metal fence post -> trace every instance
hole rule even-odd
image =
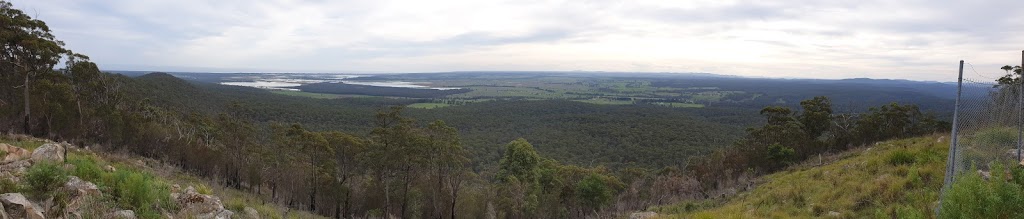
[[[1018,132],[1017,153],[1016,162],[1022,162],[1022,134],[1024,134],[1024,104],[1024,86],[1024,50],[1022,50],[1021,71],[1022,71],[1018,78],[1020,82],[1020,89],[1018,94],[1020,97],[1018,104]]]
[[[940,191],[939,204],[936,208],[935,212],[936,216],[939,216],[941,212],[941,206],[945,192],[952,184],[956,167],[956,157],[958,138],[958,120],[960,108],[960,101],[962,88],[963,72],[964,61],[962,59],[959,64],[959,69],[957,87],[957,92],[955,100],[955,105],[951,132],[950,145],[947,160],[947,167],[946,174],[944,178],[944,184]]]

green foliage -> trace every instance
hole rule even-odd
[[[52,162],[40,162],[31,166],[26,172],[25,179],[24,179],[29,191],[33,194],[39,196],[43,196],[51,194],[58,188],[62,186],[68,179],[68,174],[60,164]]]
[[[832,126],[831,119],[832,115],[831,102],[829,98],[824,96],[818,96],[811,99],[801,101],[800,104],[803,110],[799,117],[800,123],[804,125],[805,130],[810,137],[816,139]]]
[[[2,178],[4,179],[0,179],[0,194],[9,193],[16,193],[21,191],[21,189],[17,184],[16,182],[9,178]]]
[[[583,205],[593,209],[598,209],[610,202],[613,196],[615,191],[607,185],[604,178],[597,174],[590,174],[578,183],[576,190],[578,197]]]
[[[905,150],[894,150],[888,155],[887,160],[888,164],[895,165],[901,165],[914,164],[916,156],[910,152]]]
[[[168,185],[158,180],[151,174],[147,172],[138,171],[123,167],[107,176],[104,182],[110,189],[112,194],[116,199],[119,205],[126,208],[134,210],[139,217],[144,218],[159,218],[160,214],[159,209],[175,209],[174,202],[170,200],[170,189]]]
[[[1014,180],[1006,177],[1008,171],[1019,174],[1020,170],[1011,170],[997,164],[991,169],[992,173],[990,179],[983,179],[981,175],[977,173],[977,169],[973,168],[958,177],[953,184],[947,191],[943,201],[940,218],[1020,218],[1024,217],[1024,196],[1024,188]],[[1021,167],[1014,167],[1013,169],[1018,169]]]
[[[67,162],[75,167],[70,173],[86,181],[95,183],[105,195],[109,195],[117,204],[121,208],[134,210],[140,218],[161,218],[160,209],[173,210],[177,207],[170,198],[170,188],[165,181],[156,177],[151,173],[126,166],[119,166],[115,172],[104,171],[101,167],[109,164],[95,155],[70,153]]]
[[[195,188],[197,193],[207,195],[212,195],[213,193],[212,189],[202,183],[197,183],[199,184],[195,184],[194,187]]]
[[[813,218],[828,217],[827,213],[831,211],[838,212],[845,218],[918,218],[923,215],[925,219],[931,215],[943,183],[943,174],[945,170],[945,159],[933,159],[937,157],[945,158],[950,143],[937,134],[929,136],[883,142],[869,150],[853,150],[835,155],[839,160],[820,166],[798,166],[788,171],[771,174],[762,178],[766,181],[752,190],[738,195],[733,198],[710,200],[711,204],[701,204],[693,207],[696,211],[685,211],[689,202],[656,208],[664,213],[676,213],[665,218]],[[889,165],[889,156],[896,151],[908,151],[916,162],[904,165]],[[971,217],[966,218],[1000,218],[996,217]]]
[[[74,154],[68,156],[67,162],[75,167],[71,172],[71,174],[77,176],[83,180],[93,182],[97,182],[101,181],[106,173],[105,171],[101,169],[99,161],[95,157],[91,156],[85,156]]]
[[[540,156],[536,152],[531,144],[521,137],[507,144],[504,155],[499,164],[499,171],[496,178],[502,181],[507,181],[510,177],[514,177],[524,182],[536,182],[538,173],[538,166],[541,160]]]
[[[787,165],[791,163],[795,153],[794,149],[782,145],[777,143],[768,146],[768,159],[774,162],[781,163]]]

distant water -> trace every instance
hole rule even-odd
[[[310,75],[288,74],[273,74],[264,76],[252,76],[227,78],[228,82],[220,82],[220,84],[227,85],[251,87],[266,89],[287,90],[298,91],[297,87],[304,84],[321,83],[325,82],[332,83],[341,83],[359,85],[387,87],[393,87],[444,90],[460,89],[461,88],[443,87],[434,87],[426,85],[423,83],[403,81],[360,81],[344,80],[363,76],[349,75]]]

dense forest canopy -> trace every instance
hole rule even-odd
[[[592,216],[614,216],[677,200],[706,198],[747,177],[771,172],[816,155],[880,140],[940,131],[949,126],[912,104],[888,103],[859,112],[837,112],[830,97],[821,96],[782,102],[776,107],[754,101],[722,106],[678,107],[647,104],[594,105],[595,96],[585,100],[501,98],[435,110],[403,108],[422,100],[403,98],[354,98],[318,99],[279,95],[265,90],[186,81],[159,72],[132,78],[103,72],[85,56],[68,51],[43,23],[0,0],[4,50],[0,58],[0,130],[51,138],[149,157],[216,181],[225,186],[250,192],[265,200],[331,217],[384,216],[435,218],[578,218]],[[615,81],[602,88],[617,95],[633,91],[655,93],[665,89],[650,87],[651,82]],[[597,95],[570,92],[580,83],[558,88],[540,87],[536,93],[575,96]],[[686,94],[679,88],[673,88],[665,95]]]

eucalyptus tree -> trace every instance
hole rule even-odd
[[[36,19],[13,7],[12,3],[5,1],[0,1],[0,41],[3,45],[3,50],[0,54],[0,67],[3,71],[5,80],[21,81],[23,103],[22,120],[24,132],[31,133],[32,129],[31,116],[31,84],[39,76],[53,71],[54,67],[69,51],[64,48],[64,43],[56,39],[47,25],[43,21]]]

